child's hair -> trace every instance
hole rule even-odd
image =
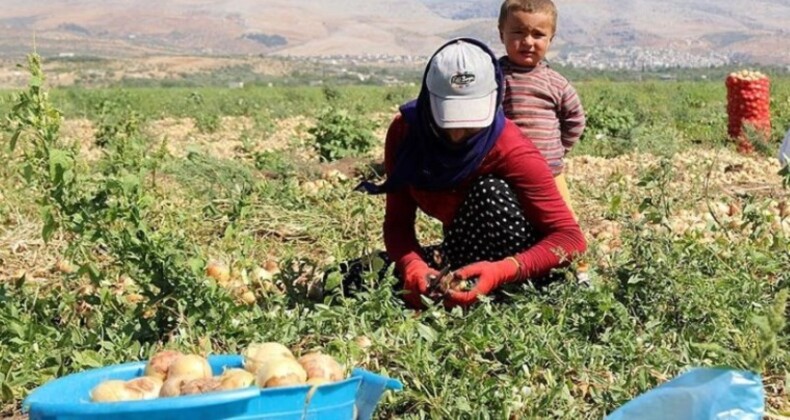
[[[556,33],[557,15],[557,10],[555,4],[550,0],[504,0],[501,6],[498,22],[498,26],[500,30],[502,29],[509,13],[516,11],[520,11],[530,13],[547,13],[552,19],[552,33]]]

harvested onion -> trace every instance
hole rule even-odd
[[[221,382],[216,378],[210,377],[208,378],[200,378],[191,380],[182,384],[181,389],[181,395],[190,395],[201,394],[216,391]]]
[[[255,295],[252,291],[247,290],[242,293],[241,292],[240,298],[245,304],[252,305],[256,303],[257,299]]]
[[[222,374],[219,378],[220,383],[216,390],[229,390],[245,388],[249,387],[255,384],[255,376],[249,372],[243,369],[229,369]]]
[[[266,363],[268,359],[284,357],[287,358],[295,359],[290,350],[282,344],[274,342],[266,342],[264,343],[255,343],[251,344],[244,350],[242,354],[244,358],[244,368],[249,372],[254,374]]]
[[[163,385],[162,379],[148,376],[143,376],[126,382],[125,386],[129,390],[140,393],[142,399],[147,400],[157,398]]]
[[[183,355],[181,352],[172,350],[166,350],[155,354],[151,357],[146,365],[144,373],[147,376],[158,378],[164,381],[168,375],[168,371],[173,362]]]
[[[362,349],[367,349],[371,347],[372,345],[372,341],[366,336],[359,336],[355,338],[355,343]]]
[[[303,367],[293,358],[285,357],[268,358],[258,370],[256,374],[256,381],[259,386],[264,387],[275,387],[305,384],[307,379],[307,374]]]
[[[161,388],[159,396],[162,397],[173,397],[181,395],[181,389],[184,384],[190,380],[189,378],[179,377],[169,377],[163,384]]]
[[[76,270],[72,264],[67,260],[65,260],[61,259],[56,262],[55,267],[56,270],[61,273],[67,274],[71,274],[75,272]]]
[[[319,378],[326,379],[330,381],[337,381],[343,379],[344,375],[342,367],[335,359],[328,355],[317,352],[305,355],[298,359],[299,364],[303,367],[307,374],[308,379],[315,379]]]
[[[207,360],[203,357],[196,355],[183,355],[171,363],[168,372],[168,376],[181,377],[191,379],[210,378],[212,375],[212,370]]]
[[[130,389],[125,381],[119,380],[109,380],[104,382],[103,382],[93,388],[90,394],[92,402],[113,402],[138,400],[142,399],[142,393],[134,389]]]
[[[206,268],[206,272],[207,276],[212,278],[222,285],[227,284],[230,279],[230,271],[228,267],[216,261],[213,261],[208,264]]]

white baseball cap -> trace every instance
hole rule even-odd
[[[497,105],[497,81],[495,67],[490,54],[479,46],[462,40],[457,40],[446,45],[431,60],[426,78],[426,83],[430,96],[431,109],[435,122],[442,128],[459,128],[488,127],[493,121]]]

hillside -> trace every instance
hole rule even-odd
[[[329,55],[427,55],[443,40],[456,35],[475,35],[499,47],[495,21],[500,0],[371,0],[336,0],[320,2],[305,0],[182,0],[163,2],[148,0],[35,0],[4,5],[0,12],[0,56],[17,56],[31,49],[35,40],[36,47],[45,54],[72,54],[124,57],[154,54],[204,54],[219,55],[258,54],[303,57]],[[555,46],[557,52],[580,51],[606,47],[659,49],[704,55],[714,53],[767,64],[790,64],[790,39],[785,19],[790,15],[790,0],[771,0],[714,2],[710,0],[670,0],[660,4],[645,0],[565,0],[557,2],[560,10],[559,31]]]

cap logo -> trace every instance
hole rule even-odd
[[[462,73],[457,73],[451,77],[450,82],[451,85],[456,88],[464,88],[469,86],[473,84],[476,80],[476,76],[472,73],[466,71]]]

